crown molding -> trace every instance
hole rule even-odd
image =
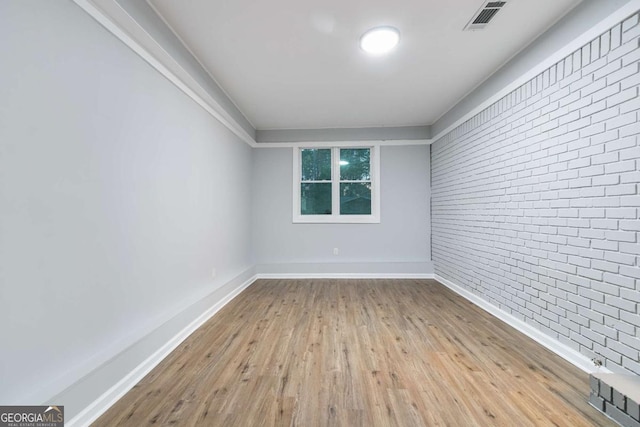
[[[253,136],[229,113],[213,94],[200,84],[150,33],[140,22],[136,21],[118,0],[73,0],[77,5],[169,80],[245,143],[254,148],[278,148],[308,145],[336,144],[336,138],[314,138],[327,132],[322,129],[305,129],[305,133],[290,139],[259,142],[256,135],[267,134],[274,131],[253,130]],[[640,0],[631,0],[584,33],[570,42],[543,61],[465,114],[461,116],[446,128],[429,138],[415,139],[398,137],[402,132],[394,139],[387,134],[395,128],[379,128],[379,134],[372,128],[350,129],[351,133],[369,134],[367,140],[354,140],[346,134],[339,140],[356,144],[378,144],[383,146],[416,145],[428,145],[437,140],[551,66],[622,20],[640,9]],[[280,134],[291,130],[275,130]],[[218,87],[217,83],[211,77],[211,83]],[[431,126],[427,125],[423,128],[428,128],[430,133]],[[404,127],[396,127],[397,132]]]
[[[288,142],[264,142],[255,144],[255,148],[278,148],[301,147],[356,147],[379,146],[399,146],[422,145],[427,145],[431,144],[432,140],[428,139],[422,140],[348,140],[326,141],[310,141]]]
[[[73,0],[76,4],[153,67],[243,141],[254,148],[257,144],[254,137],[248,133],[228,111],[203,87],[198,83],[184,67],[169,54],[161,44],[157,42],[143,26],[137,21],[115,0]]]
[[[253,131],[253,135],[249,133],[216,97],[221,96],[204,87],[153,35],[149,28],[145,28],[145,24],[134,18],[135,12],[126,8],[131,6],[128,2],[121,0],[72,0],[81,8],[165,77],[239,138],[253,148],[277,148],[307,145],[336,144],[336,140],[328,138],[306,139],[305,135],[326,133],[325,129],[308,129],[305,134],[289,140],[258,143],[255,134],[270,131]],[[403,137],[408,130],[418,134],[420,130],[424,136],[430,129],[426,126],[405,127],[355,128],[340,139],[353,145],[370,145],[374,143],[380,145],[422,145],[431,143],[431,139],[412,139]],[[207,76],[212,86],[224,93],[222,89],[198,61],[198,65]],[[364,140],[351,139],[351,134],[361,134],[370,137]],[[175,33],[162,21],[168,32],[175,37]],[[186,47],[181,44],[187,54],[193,56]],[[230,99],[226,99],[227,104],[234,102]],[[138,9],[136,14],[141,15]],[[149,5],[149,10],[153,10]]]
[[[437,141],[467,121],[483,111],[507,95],[545,71],[557,63],[592,41],[617,24],[640,10],[640,0],[631,0],[609,15],[605,17],[596,24],[580,35],[569,42],[542,61],[482,102],[468,112],[463,114],[449,126],[432,136],[432,142]],[[437,125],[433,123],[432,127]]]

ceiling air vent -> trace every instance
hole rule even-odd
[[[466,30],[479,30],[485,28],[500,10],[506,5],[506,1],[491,1],[484,3],[482,7],[476,12],[472,18],[464,28]]]

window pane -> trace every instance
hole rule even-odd
[[[371,214],[371,183],[340,183],[340,214],[345,215],[367,215]]]
[[[331,215],[332,211],[332,198],[331,183],[301,183],[301,215]]]
[[[357,149],[340,149],[340,180],[370,180],[370,148],[359,148]]]
[[[301,167],[302,175],[302,181],[322,181],[324,180],[331,181],[331,149],[303,149],[301,154],[302,168]]]

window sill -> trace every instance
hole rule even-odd
[[[360,223],[365,224],[371,224],[380,223],[380,219],[379,216],[369,215],[364,216],[358,215],[329,216],[319,215],[295,215],[292,222],[295,223],[311,224],[309,223],[318,224],[356,224]]]

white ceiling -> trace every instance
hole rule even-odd
[[[321,2],[305,0],[191,0],[187,2],[171,0],[147,0],[191,51],[257,129],[304,129],[423,125],[432,123],[561,17],[578,4],[581,0],[509,0],[486,29],[479,31],[462,31],[465,25],[484,2],[480,0],[386,0],[325,0]],[[371,57],[359,49],[358,40],[365,30],[380,25],[392,25],[401,31],[401,42],[392,54],[384,57]]]

